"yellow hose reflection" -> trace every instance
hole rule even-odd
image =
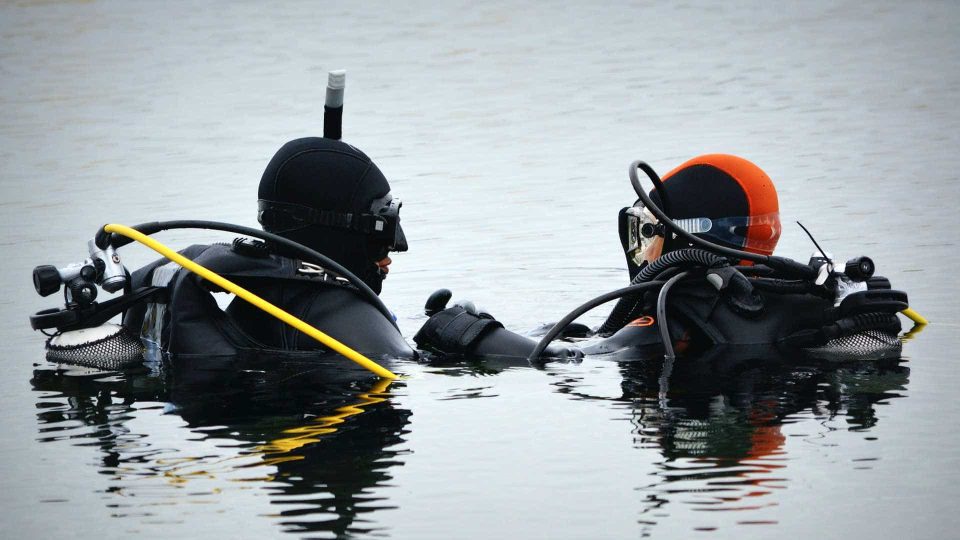
[[[337,425],[342,423],[348,418],[366,412],[364,408],[384,401],[388,398],[382,396],[388,388],[392,381],[388,379],[379,379],[367,393],[358,394],[358,401],[353,404],[337,408],[334,414],[316,418],[309,424],[287,429],[281,432],[289,436],[278,438],[256,448],[255,451],[265,455],[261,464],[272,465],[284,462],[304,459],[303,455],[286,455],[306,445],[321,441],[320,437],[337,431]]]

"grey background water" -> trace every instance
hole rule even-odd
[[[0,8],[0,164],[3,272],[0,476],[3,537],[332,536],[411,538],[541,538],[712,537],[941,538],[956,536],[960,491],[956,391],[960,383],[953,343],[956,327],[960,64],[960,8],[953,2],[532,3],[528,2],[281,3],[6,2]],[[348,68],[344,137],[374,157],[404,202],[403,221],[412,249],[396,258],[383,296],[409,337],[419,328],[424,297],[442,285],[483,305],[514,330],[530,330],[626,280],[615,230],[616,211],[633,200],[625,169],[632,159],[644,158],[662,172],[704,151],[737,153],[758,162],[777,182],[785,224],[799,218],[840,258],[867,252],[932,324],[905,346],[903,363],[889,368],[847,367],[814,380],[810,397],[764,424],[763,411],[717,396],[705,422],[672,403],[627,394],[620,366],[607,362],[506,369],[498,374],[406,364],[397,369],[408,377],[377,410],[395,415],[383,423],[360,414],[303,447],[321,453],[298,471],[261,456],[267,430],[192,424],[162,399],[110,400],[109,389],[78,394],[30,381],[53,369],[42,360],[42,337],[28,329],[27,314],[54,304],[35,295],[28,279],[33,265],[82,260],[86,243],[100,223],[195,218],[254,224],[256,185],[266,161],[284,140],[321,132],[321,101],[326,69]],[[332,459],[389,430],[373,447],[371,477],[339,479]],[[797,227],[786,225],[779,253],[804,259],[812,248]],[[205,233],[173,232],[161,238],[175,247],[213,239]],[[145,248],[125,248],[131,267],[153,259]],[[746,430],[752,451],[721,450]],[[334,504],[340,484],[356,489],[352,503]],[[585,319],[598,324],[603,309]]]

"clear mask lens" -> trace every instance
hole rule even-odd
[[[778,212],[755,216],[742,216],[718,218],[699,217],[675,219],[674,224],[684,231],[745,249],[763,252],[773,252],[782,230]],[[639,204],[626,210],[628,222],[628,252],[638,264],[642,261],[642,254],[656,239],[664,234],[663,228],[649,210]]]
[[[773,252],[781,233],[781,226],[778,212],[754,216],[741,216],[712,219],[708,218],[694,218],[682,221],[694,221],[685,225],[680,225],[684,230],[746,249],[763,252]]]

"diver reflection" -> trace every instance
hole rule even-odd
[[[628,401],[635,446],[659,451],[663,458],[654,482],[638,488],[647,495],[640,522],[653,526],[668,502],[687,504],[700,511],[755,510],[776,504],[775,491],[788,488],[784,470],[789,463],[784,425],[811,419],[818,426],[845,420],[849,430],[867,431],[877,423],[876,405],[904,395],[910,370],[898,360],[842,364],[781,362],[767,358],[754,361],[732,361],[717,350],[711,355],[676,364],[669,378],[669,390],[664,394],[661,362],[620,362],[622,401]]]
[[[172,376],[146,371],[112,373],[54,369],[35,369],[32,385],[42,395],[37,399],[40,440],[97,447],[102,457],[95,465],[108,481],[90,489],[100,494],[116,517],[171,522],[192,511],[190,503],[235,505],[233,499],[249,500],[249,491],[266,492],[273,511],[256,504],[248,509],[292,533],[310,533],[341,537],[373,531],[362,515],[390,507],[388,500],[370,493],[391,480],[390,469],[402,464],[397,447],[403,440],[410,413],[391,404],[386,380],[321,386],[248,373],[198,393],[196,386]]]

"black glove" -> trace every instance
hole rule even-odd
[[[448,289],[440,289],[429,297],[425,306],[425,312],[431,317],[414,337],[415,343],[422,349],[435,352],[451,354],[468,354],[480,339],[495,328],[503,328],[502,324],[494,319],[490,314],[478,312],[472,302],[468,302],[444,309],[452,295]]]

